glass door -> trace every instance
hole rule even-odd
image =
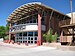
[[[29,36],[28,38],[28,42],[29,44],[33,44],[34,42],[34,40],[32,36]]]

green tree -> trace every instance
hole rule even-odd
[[[4,38],[6,35],[7,37],[6,32],[10,31],[9,30],[9,27],[8,26],[4,27],[6,26],[0,26],[0,38]]]
[[[6,32],[9,32],[9,26],[6,26],[5,29]]]
[[[5,33],[6,31],[4,26],[0,26],[0,38],[5,38],[3,37],[7,34]]]

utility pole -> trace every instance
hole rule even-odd
[[[70,0],[70,7],[71,13],[72,25],[73,23],[73,17],[72,6],[72,0]]]

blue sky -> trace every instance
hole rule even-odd
[[[6,24],[6,20],[11,13],[18,7],[24,4],[32,2],[40,2],[55,9],[65,14],[70,13],[70,0],[0,0],[0,26],[3,26],[1,25],[5,26]],[[75,0],[73,0],[73,12],[75,12]]]

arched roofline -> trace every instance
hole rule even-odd
[[[26,8],[26,6],[32,6],[37,5],[43,7],[47,9],[54,10],[52,11],[59,13],[57,14],[61,14],[70,18],[70,17],[54,9],[41,3],[39,2],[33,2],[25,4],[24,4],[14,10],[9,16],[9,18],[8,16],[9,21],[16,16],[15,15],[15,14],[20,12],[21,11],[22,13],[22,9],[26,10],[23,8]],[[28,9],[28,8],[27,7],[27,9]],[[7,19],[7,21],[8,21],[8,20]]]

